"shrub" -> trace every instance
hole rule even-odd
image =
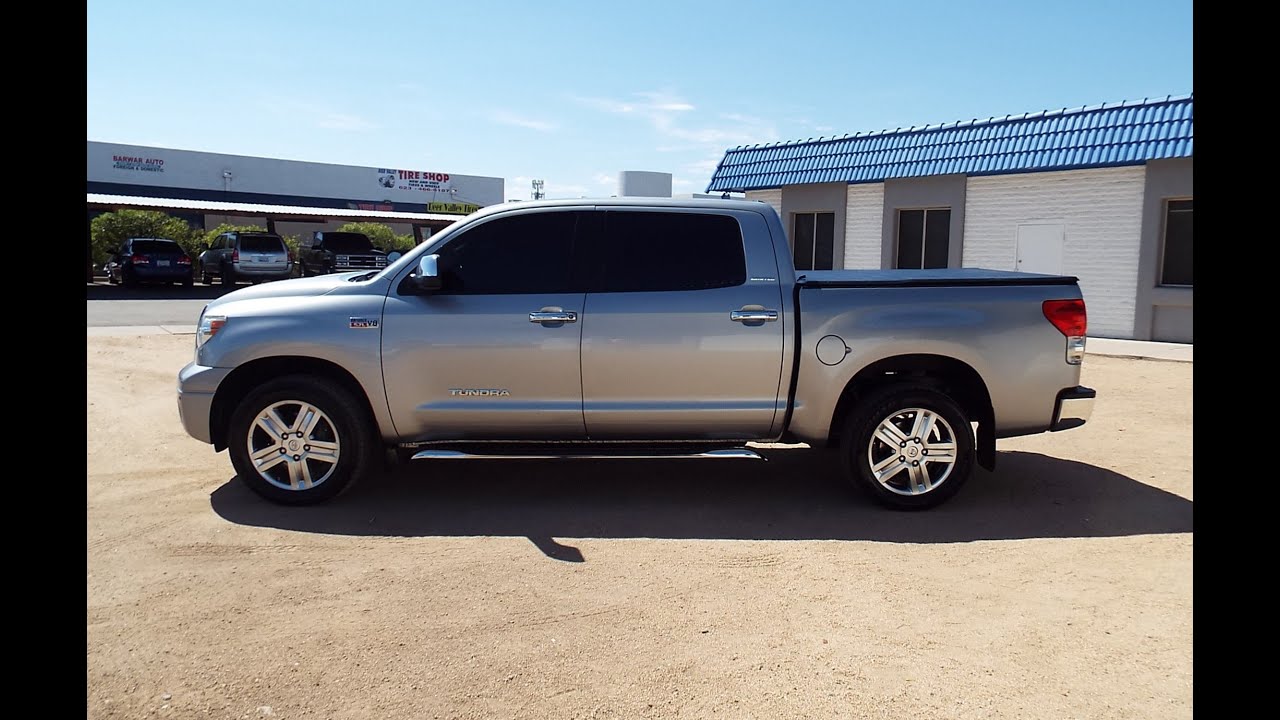
[[[90,243],[94,265],[100,265],[127,239],[133,237],[167,238],[176,241],[190,254],[197,248],[201,235],[184,220],[157,211],[122,209],[117,211],[104,213],[94,218],[90,224]]]

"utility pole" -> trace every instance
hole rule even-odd
[[[534,179],[532,182],[532,191],[531,196],[533,200],[545,199],[545,194],[543,190],[544,186],[544,181],[540,179]]]

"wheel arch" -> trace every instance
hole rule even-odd
[[[978,422],[976,453],[978,463],[986,469],[995,469],[995,443],[994,410],[987,385],[979,373],[970,365],[953,357],[933,354],[903,354],[880,359],[865,366],[850,379],[843,389],[832,416],[827,441],[827,447],[837,447],[851,409],[860,399],[888,385],[908,381],[931,385],[956,401],[969,419]]]
[[[377,419],[366,393],[358,381],[348,370],[329,360],[303,356],[272,356],[252,360],[239,366],[220,382],[214,396],[210,411],[210,433],[215,449],[219,451],[227,448],[227,430],[233,413],[248,393],[268,380],[291,375],[305,375],[323,378],[344,388],[356,398],[368,421],[374,428],[378,428]]]

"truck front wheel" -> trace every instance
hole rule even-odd
[[[841,450],[846,472],[853,482],[882,504],[894,509],[913,510],[934,507],[954,495],[972,472],[975,444],[971,425],[961,408],[947,395],[931,387],[912,384],[900,384],[876,390],[856,405],[844,429]]]
[[[299,505],[319,503],[337,496],[370,468],[371,449],[374,445],[361,404],[341,386],[325,383],[316,377],[297,375],[275,379],[250,392],[234,412],[228,429],[229,453],[239,478],[254,492],[277,503]]]

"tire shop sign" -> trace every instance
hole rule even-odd
[[[410,170],[384,169],[378,169],[378,183],[383,189],[414,190],[424,192],[448,192],[452,187],[449,174]]]

